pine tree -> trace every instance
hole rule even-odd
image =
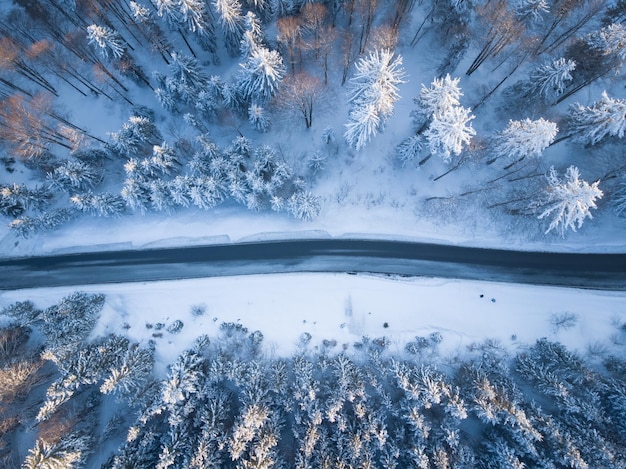
[[[110,148],[115,152],[123,156],[127,156],[140,154],[147,149],[151,150],[154,141],[159,141],[161,138],[160,133],[156,127],[152,118],[148,116],[143,116],[133,115],[123,124],[122,128],[119,132],[111,133],[110,136],[112,141]]]
[[[224,100],[224,92],[223,94],[224,84],[219,76],[211,76],[208,82],[204,85],[196,97],[195,107],[201,114],[204,118],[211,118],[216,116],[218,111],[222,107]]]
[[[527,157],[539,157],[545,148],[546,148],[553,142],[558,131],[556,124],[542,118],[534,121],[527,119],[520,121],[516,121],[510,120],[508,126],[494,138],[494,155],[497,159],[503,157],[518,160],[518,161]]]
[[[524,23],[531,24],[535,24],[539,23],[544,19],[544,15],[550,13],[550,5],[548,0],[516,0],[513,5],[514,11],[517,18]]]
[[[115,31],[107,27],[91,24],[87,29],[89,44],[95,45],[105,59],[113,58],[116,59],[121,59],[125,51],[124,44],[119,34]]]
[[[213,34],[212,25],[208,18],[208,12],[206,11],[205,2],[198,0],[179,0],[180,22],[186,24],[188,29],[201,37],[212,38]]]
[[[291,214],[299,220],[310,221],[319,215],[321,208],[321,202],[320,198],[307,191],[301,191],[293,194],[288,201],[288,209]]]
[[[125,212],[126,206],[124,199],[119,195],[108,193],[93,194],[91,191],[86,193],[78,194],[74,195],[70,198],[70,202],[83,212],[94,216],[109,217],[114,217],[122,215]]]
[[[359,60],[355,66],[357,71],[350,81],[350,94],[349,101],[352,105],[344,136],[349,144],[358,150],[368,143],[371,137],[376,135],[382,128],[387,118],[392,115],[394,104],[399,98],[397,85],[404,82],[405,75],[402,66],[402,56],[395,57],[391,51],[384,49],[371,52],[368,56]]]
[[[50,444],[41,439],[37,440],[34,447],[30,449],[28,454],[23,463],[22,469],[69,469],[80,466],[84,461],[85,455],[87,448],[87,438],[72,438],[71,444],[63,441],[57,444]]]
[[[431,153],[442,158],[446,162],[450,161],[452,154],[456,155],[460,154],[464,146],[469,144],[476,132],[472,127],[470,122],[475,116],[471,114],[471,109],[460,106],[454,106],[442,113],[438,113],[434,114],[432,122],[424,134],[428,141]]]
[[[553,103],[565,90],[567,82],[573,81],[571,73],[576,69],[576,62],[569,59],[561,58],[552,61],[541,66],[531,72],[528,84],[530,93],[537,93],[546,103]]]
[[[136,344],[129,344],[121,357],[119,357],[119,363],[109,370],[109,376],[105,378],[100,388],[100,392],[104,394],[115,394],[127,400],[132,404],[138,394],[144,387],[152,375],[152,370],[154,362],[154,351],[150,349],[141,348]]]
[[[147,184],[151,206],[155,211],[163,211],[167,213],[171,213],[175,205],[175,203],[170,192],[170,185],[165,181],[161,179],[152,179]]]
[[[552,166],[547,176],[548,184],[541,199],[537,202],[538,219],[551,219],[546,234],[555,229],[564,238],[566,230],[570,228],[574,231],[582,227],[584,220],[592,217],[590,210],[597,208],[595,201],[603,197],[603,193],[598,187],[600,180],[590,184],[580,179],[579,170],[574,166],[569,166],[562,180]]]
[[[428,89],[422,84],[420,96],[413,99],[414,102],[419,108],[410,114],[418,124],[424,119],[428,120],[435,114],[441,114],[452,108],[460,105],[459,99],[463,94],[458,84],[461,78],[456,78],[452,79],[448,73],[443,79],[435,78]]]
[[[213,4],[219,16],[219,20],[225,35],[226,45],[230,53],[234,56],[239,50],[240,45],[245,28],[245,19],[242,12],[242,8],[239,0],[213,0]]]
[[[267,132],[271,126],[270,121],[266,113],[264,108],[253,103],[248,110],[248,118],[250,123],[254,129],[260,132]]]
[[[46,179],[51,187],[70,192],[78,191],[82,191],[93,188],[99,180],[100,176],[93,166],[79,161],[67,160],[46,175]]]
[[[424,137],[420,135],[413,135],[403,141],[395,147],[396,156],[400,161],[403,167],[404,166],[416,160],[420,153],[424,145]]]
[[[0,214],[5,216],[16,217],[21,215],[25,212],[31,210],[36,211],[40,211],[49,204],[53,194],[44,186],[37,186],[31,189],[22,184],[14,184],[4,186],[0,185]]]
[[[604,56],[613,57],[617,59],[622,64],[626,58],[626,26],[620,23],[613,23],[588,36],[587,41],[588,45],[599,52]]]
[[[216,179],[210,176],[202,176],[193,179],[189,191],[189,197],[192,203],[198,207],[207,210],[213,207],[223,200],[223,196],[222,187]]]
[[[180,4],[179,0],[155,0],[155,5],[157,8],[157,13],[159,17],[163,18],[168,25],[173,28],[177,27],[181,21],[181,15]]]
[[[171,63],[169,67],[169,74],[167,77],[157,76],[160,86],[161,99],[167,106],[174,106],[179,101],[195,106],[199,100],[198,95],[206,89],[213,89],[213,81],[201,68],[196,59],[181,54],[173,53]]]
[[[285,73],[285,69],[282,58],[277,51],[271,51],[263,46],[253,51],[245,63],[240,64],[241,68],[237,77],[237,88],[239,93],[246,102],[256,101],[262,103],[269,101],[277,92],[281,81]]]
[[[371,103],[364,106],[359,106],[355,108],[350,112],[344,136],[347,143],[358,151],[366,145],[372,137],[376,136],[380,128],[381,124],[380,116],[375,104]]]
[[[590,106],[586,106],[576,103],[570,107],[570,113],[568,117],[568,130],[573,133],[575,140],[586,144],[594,145],[608,136],[623,138],[626,130],[626,100],[620,99],[609,98],[605,90],[601,98]]]
[[[249,57],[253,51],[262,46],[263,39],[261,27],[260,23],[256,15],[252,12],[248,12],[245,17],[245,30],[241,39],[240,52],[242,57]]]
[[[143,214],[150,208],[150,190],[143,181],[135,178],[127,178],[121,191],[121,196],[129,207],[133,210],[137,210]]]
[[[174,148],[170,146],[165,142],[160,145],[154,145],[152,157],[148,159],[146,165],[147,171],[152,176],[160,175],[161,176],[168,175],[174,172],[178,167],[182,166],[180,162],[177,154]]]

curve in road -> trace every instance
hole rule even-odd
[[[236,275],[299,272],[363,272],[396,275],[437,277],[494,281],[612,290],[626,290],[626,254],[593,254],[514,251],[396,241],[344,239],[314,239],[310,240],[291,240],[140,250],[126,250],[4,259],[0,261],[0,290],[11,290],[28,288],[179,279]]]

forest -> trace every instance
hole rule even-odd
[[[30,300],[14,303],[1,311],[13,321],[0,330],[0,410],[2,414],[0,449],[3,467],[42,468],[106,467],[111,468],[472,468],[626,468],[626,363],[622,352],[599,354],[592,361],[545,337],[513,354],[495,339],[473,344],[451,360],[437,356],[441,333],[418,336],[406,344],[404,355],[390,353],[388,337],[366,337],[340,348],[329,340],[319,349],[310,346],[311,334],[303,333],[292,357],[277,357],[267,353],[262,332],[249,330],[240,323],[222,322],[217,336],[202,335],[169,366],[165,377],[153,373],[155,342],[180,332],[182,321],[149,325],[155,331],[148,343],[138,344],[119,334],[101,335],[88,342],[82,339],[91,334],[106,299],[104,295],[73,292],[52,306],[39,310]],[[624,344],[626,323],[615,323],[614,343]],[[555,324],[562,328],[573,318],[561,316]],[[200,307],[194,314],[204,314]]]
[[[626,0],[0,0],[0,239],[13,255],[29,254],[27,240],[40,239],[102,217],[113,228],[130,219],[138,231],[150,215],[170,220],[187,213],[209,226],[219,217],[218,208],[286,218],[305,230],[320,219],[364,207],[405,214],[408,222],[469,223],[479,232],[488,221],[526,241],[540,239],[546,244],[584,234],[601,220],[615,239],[626,214],[626,163],[623,156],[626,113],[623,67],[626,59]],[[488,338],[443,361],[436,354],[441,335],[416,336],[400,353],[391,351],[388,336],[368,337],[346,345],[326,338],[322,348],[310,346],[311,336],[303,333],[293,356],[276,356],[266,349],[263,333],[236,322],[222,322],[217,336],[200,335],[161,375],[155,372],[155,344],[179,333],[182,322],[146,324],[153,340],[138,343],[119,333],[94,333],[106,295],[76,292],[43,309],[28,300],[2,306],[0,328],[0,466],[10,468],[410,468],[626,468],[626,362],[623,354],[582,355],[547,337],[513,351]],[[623,351],[626,323],[615,323],[614,344]],[[578,237],[582,250],[594,246]]]
[[[626,3],[622,0],[344,0],[160,0],[141,2],[118,0],[5,0],[0,23],[0,132],[3,168],[0,183],[0,213],[16,240],[77,223],[86,216],[114,218],[149,213],[171,216],[189,209],[211,212],[218,204],[286,214],[307,222],[347,201],[352,187],[346,181],[336,184],[331,195],[319,191],[320,183],[350,170],[351,161],[370,160],[399,177],[430,167],[427,191],[410,200],[419,216],[457,219],[470,206],[521,231],[564,236],[598,213],[610,219],[626,211],[626,187],[622,154],[626,107],[621,87],[626,49]],[[394,109],[408,83],[411,87],[412,110],[401,117]],[[353,204],[380,205],[384,189],[354,198]],[[387,204],[392,208],[402,207],[416,190],[413,186]],[[301,137],[299,148],[281,140],[285,131]],[[114,110],[123,110],[124,118],[116,121]],[[454,172],[461,177],[436,182]],[[461,90],[461,77],[470,91]],[[306,134],[316,134],[314,145]]]

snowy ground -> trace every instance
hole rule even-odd
[[[401,98],[385,128],[364,150],[357,152],[345,146],[342,136],[348,112],[347,90],[338,86],[339,69],[332,74],[329,95],[316,107],[312,129],[305,130],[300,116],[273,115],[274,125],[270,133],[258,135],[245,122],[227,121],[210,129],[213,137],[222,147],[241,132],[257,144],[271,144],[298,171],[306,170],[306,157],[318,150],[329,151],[328,166],[318,175],[311,177],[310,189],[323,200],[321,215],[311,223],[298,222],[285,214],[247,212],[243,207],[227,204],[208,211],[186,209],[169,216],[161,213],[135,214],[112,220],[83,217],[58,230],[24,240],[15,237],[4,224],[0,228],[0,256],[24,256],[45,253],[183,245],[304,237],[378,237],[529,250],[626,252],[626,218],[617,218],[603,203],[578,233],[568,233],[564,240],[555,235],[543,236],[541,222],[532,219],[519,221],[485,208],[491,200],[479,200],[444,211],[424,206],[425,198],[455,195],[481,187],[482,182],[499,176],[503,169],[477,160],[435,182],[449,167],[433,158],[426,165],[401,168],[394,158],[394,147],[413,132],[410,114],[421,85],[431,82],[442,59],[440,46],[423,39],[415,48],[408,45],[409,36],[400,38],[398,52],[403,55],[408,81],[400,86]],[[567,345],[583,350],[588,344],[611,338],[614,318],[625,319],[620,307],[626,303],[622,294],[482,283],[419,279],[410,281],[335,275],[280,275],[93,287],[89,290],[108,293],[107,305],[98,332],[122,331],[124,322],[131,326],[127,333],[138,340],[149,340],[156,331],[145,327],[145,323],[169,322],[180,318],[186,325],[179,335],[166,334],[157,340],[165,364],[199,333],[215,333],[220,322],[238,320],[252,330],[260,329],[277,354],[290,353],[302,332],[310,332],[317,346],[325,339],[338,341],[337,348],[358,341],[363,336],[390,336],[396,349],[415,336],[440,331],[445,339],[439,347],[444,354],[491,336],[512,347],[552,333]],[[73,119],[101,138],[118,130],[129,114],[128,105],[68,93],[64,106]],[[609,152],[599,147],[584,148],[563,142],[547,149],[536,170],[540,176],[552,165],[560,169],[570,164],[578,164],[585,179],[592,181],[604,175]],[[472,107],[501,77],[504,67],[495,73],[490,65],[468,78],[464,73],[477,51],[470,51],[452,75],[461,77],[462,105]],[[497,94],[479,113],[474,123],[477,145],[505,127],[508,117]],[[165,140],[171,143],[180,137],[194,137],[180,120],[174,121],[158,104],[150,90],[134,90],[133,99],[154,109]],[[601,80],[552,111],[555,118],[574,102],[592,103],[605,88],[611,96],[624,97],[622,80]],[[72,289],[52,289],[3,293],[0,306],[28,297],[42,307],[53,303]],[[555,333],[550,326],[550,314],[570,311],[580,315],[575,327]],[[334,130],[337,140],[334,150],[324,146],[320,137],[327,126]],[[208,72],[229,77],[228,67],[238,68],[234,60],[219,66],[208,65]],[[196,319],[190,315],[190,305],[206,303],[208,313]],[[19,170],[10,175],[11,182],[26,182],[32,176]],[[104,189],[119,193],[120,181]],[[352,299],[352,317],[346,317],[347,303]]]
[[[390,352],[403,351],[405,344],[418,336],[427,337],[438,331],[444,340],[434,349],[443,362],[466,351],[468,346],[491,338],[512,352],[542,337],[548,337],[584,354],[591,348],[594,352],[610,351],[620,339],[618,327],[626,322],[626,296],[622,293],[599,292],[547,287],[531,287],[495,283],[433,279],[405,279],[337,274],[293,274],[287,275],[248,276],[134,284],[92,286],[84,291],[106,293],[107,301],[93,336],[115,333],[128,335],[131,339],[144,343],[151,339],[156,341],[157,372],[162,375],[168,365],[201,334],[218,335],[221,322],[239,322],[251,331],[261,330],[267,352],[280,356],[288,356],[298,348],[303,333],[308,332],[312,337],[309,347],[324,348],[323,341],[337,341],[332,351],[350,349],[365,336],[373,339],[385,336],[391,340]],[[0,297],[0,307],[20,300],[31,299],[39,308],[50,306],[71,292],[73,287],[5,292]],[[576,318],[570,328],[553,326],[554,315],[571,312]],[[165,329],[176,320],[181,320],[185,325],[179,333],[173,334]],[[207,308],[202,316],[194,316],[190,310],[198,304]],[[157,330],[157,323],[165,324],[162,330]]]

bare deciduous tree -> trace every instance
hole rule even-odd
[[[283,82],[283,88],[279,98],[281,105],[287,108],[296,109],[303,115],[307,129],[312,126],[313,110],[317,103],[323,92],[323,86],[320,79],[305,72],[301,72],[286,78]]]

